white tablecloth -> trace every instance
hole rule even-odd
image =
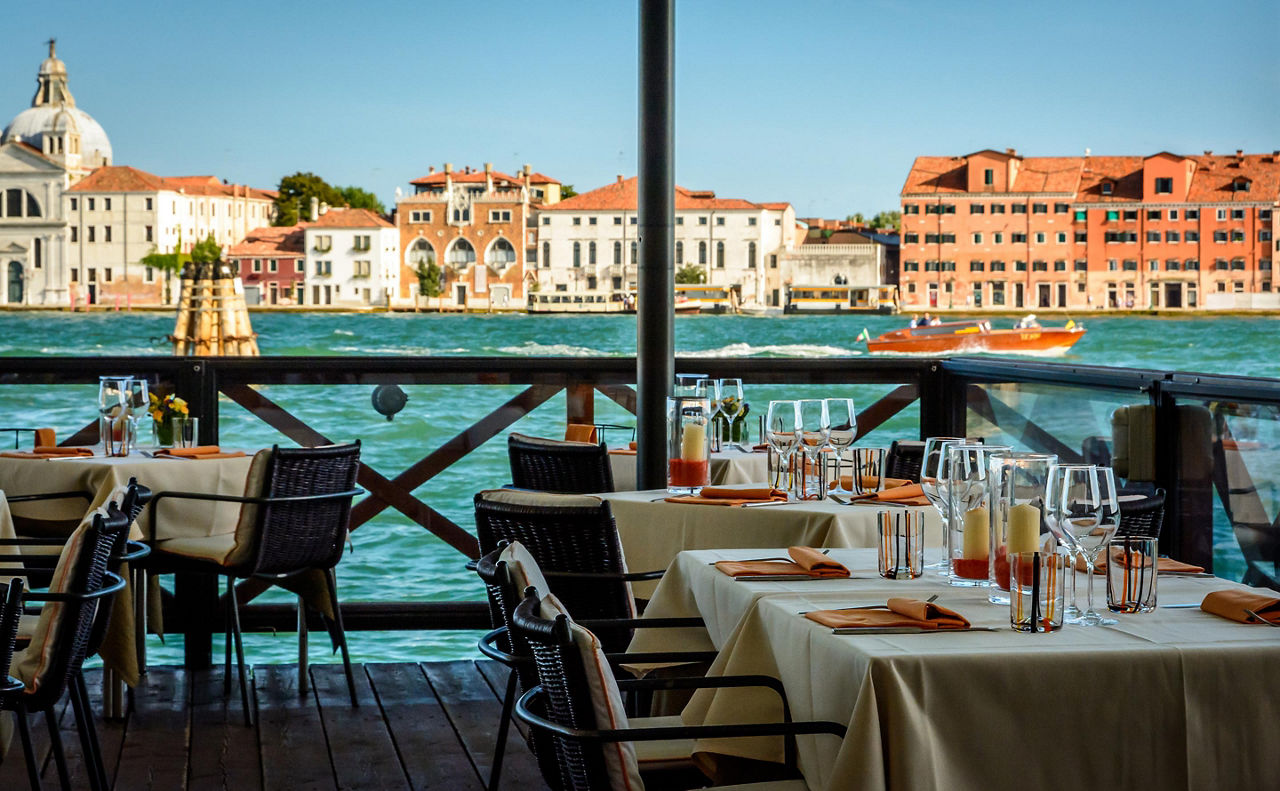
[[[847,738],[809,737],[800,739],[800,765],[812,789],[1134,789],[1275,788],[1275,775],[1270,759],[1280,721],[1280,694],[1270,674],[1280,661],[1280,633],[1265,626],[1240,625],[1193,609],[1159,609],[1153,614],[1120,616],[1117,627],[1068,627],[1051,634],[1022,634],[1008,628],[1008,608],[987,603],[984,589],[950,587],[932,572],[916,581],[890,581],[874,576],[874,551],[832,552],[862,580],[789,583],[733,583],[708,564],[719,557],[744,553],[691,552],[675,566],[695,592],[689,599],[663,589],[651,602],[651,618],[695,607],[720,639],[721,653],[712,674],[767,674],[783,680],[795,719],[831,720],[849,725]],[[995,632],[839,636],[800,615],[801,611],[884,602],[890,596],[926,597],[931,594],[978,626],[997,627]],[[699,691],[682,716],[688,724],[762,721],[780,716],[776,697],[748,689]],[[1163,577],[1158,584],[1161,603],[1198,603],[1208,591],[1236,586],[1225,580]],[[698,749],[774,761],[782,759],[779,739],[701,741]]]
[[[667,568],[678,553],[688,550],[734,547],[771,547],[799,545],[818,547],[874,547],[877,542],[876,514],[884,507],[839,504],[829,499],[760,507],[732,507],[670,503],[662,501],[666,491],[650,490],[637,492],[618,492],[602,495],[610,502],[622,542],[628,568],[634,572]],[[942,539],[941,521],[933,507],[921,507],[926,530],[926,546],[940,546]],[[637,595],[647,597],[653,590],[653,582],[635,585]]]
[[[722,485],[743,484],[766,480],[768,475],[768,454],[764,452],[746,453],[735,449],[710,454],[709,477],[711,485]],[[634,491],[636,486],[636,456],[632,453],[611,452],[609,455],[615,491]]]

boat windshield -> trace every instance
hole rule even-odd
[[[913,336],[930,335],[942,335],[953,334],[964,331],[982,330],[983,321],[965,321],[963,322],[950,322],[940,325],[917,327],[911,330]]]

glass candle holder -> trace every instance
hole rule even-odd
[[[989,600],[994,603],[1008,604],[1010,587],[1010,557],[1021,553],[1042,551],[1046,543],[1048,490],[1050,475],[1058,460],[1056,455],[1018,452],[993,453],[988,460],[989,476],[993,490],[988,562]]]
[[[1016,631],[1031,632],[1053,631],[1061,628],[1064,620],[1065,600],[1065,579],[1071,568],[1069,556],[1060,552],[1036,552],[1009,553],[1008,560],[1010,574],[1009,601],[1011,627]]]
[[[882,491],[884,486],[886,451],[882,448],[852,448],[851,453],[851,461],[850,490],[859,495]]]
[[[917,511],[882,511],[877,514],[878,528],[878,573],[886,579],[915,579],[923,574],[924,531],[922,514]]]
[[[198,418],[189,416],[174,416],[170,418],[173,447],[180,448],[189,448],[198,445]]]
[[[948,446],[946,465],[946,496],[950,505],[949,535],[950,569],[949,583],[958,586],[987,586],[989,577],[990,535],[990,512],[994,490],[990,477],[988,459],[996,453],[1011,451],[1008,446],[963,443]]]
[[[102,416],[99,420],[99,431],[104,447],[104,455],[120,457],[128,456],[133,446],[133,432],[129,416],[123,413],[112,416]]]
[[[668,492],[672,494],[696,494],[709,483],[710,425],[711,413],[709,399],[703,397],[676,396],[667,398],[668,458]]]
[[[1107,607],[1114,612],[1125,613],[1152,612],[1157,606],[1158,553],[1157,540],[1152,538],[1113,538],[1107,546]]]

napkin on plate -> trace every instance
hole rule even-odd
[[[1186,563],[1165,557],[1158,558],[1157,574],[1202,574],[1206,571],[1203,567]],[[1113,548],[1111,554],[1112,562],[1122,565],[1127,565],[1127,559],[1122,548]],[[1106,574],[1106,557],[1100,557],[1094,569],[1096,574]],[[1085,560],[1077,555],[1076,562],[1076,570],[1083,572],[1085,568]]]
[[[1200,607],[1203,611],[1238,622],[1249,624],[1259,624],[1259,620],[1244,611],[1251,610],[1272,623],[1280,623],[1280,598],[1263,594],[1256,594],[1235,589],[1210,592],[1206,595]]]
[[[790,561],[780,558],[773,560],[735,561],[719,561],[714,565],[718,570],[732,577],[747,576],[792,576],[802,574],[815,578],[848,578],[851,574],[846,567],[811,547],[792,546],[788,550]]]
[[[885,502],[893,502],[908,505],[919,506],[930,505],[929,500],[924,495],[920,484],[909,484],[892,488],[887,488],[879,492],[854,496],[854,500],[875,500]]]
[[[787,492],[769,487],[741,488],[711,487],[703,487],[700,495],[685,495],[664,498],[667,502],[691,504],[734,506],[752,502],[783,501],[787,500]]]
[[[186,448],[172,448],[158,450],[153,454],[157,457],[169,457],[187,459],[216,459],[242,457],[246,454],[240,451],[222,452],[219,445],[199,445]]]
[[[627,448],[616,448],[608,450],[610,454],[619,455],[636,455],[637,449],[637,443],[634,441],[630,441]]]
[[[893,627],[915,627],[923,629],[954,629],[969,628],[970,622],[960,614],[934,603],[908,598],[890,598],[887,602],[887,609],[847,609],[819,610],[806,613],[806,617],[820,624],[835,629],[876,628]]]

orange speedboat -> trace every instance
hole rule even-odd
[[[993,329],[986,319],[948,322],[924,326],[910,327],[885,333],[876,338],[866,340],[869,352],[908,353],[1001,352],[1006,353],[1061,353],[1077,342],[1085,333],[1084,327],[1072,321],[1063,327],[1042,327],[1035,323],[1008,329]]]

